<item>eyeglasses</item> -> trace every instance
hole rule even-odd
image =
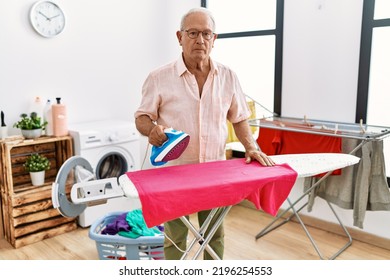
[[[214,34],[211,30],[209,30],[199,31],[195,29],[191,29],[187,30],[182,30],[187,33],[187,34],[190,39],[197,39],[200,32],[202,35],[203,39],[207,40],[211,40]]]

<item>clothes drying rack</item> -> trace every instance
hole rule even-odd
[[[362,121],[358,124],[306,119],[306,115],[303,119],[288,117],[280,117],[275,115],[273,116],[249,120],[249,124],[253,127],[264,128],[278,130],[313,134],[318,135],[355,139],[361,142],[347,154],[353,155],[367,143],[371,141],[380,141],[390,135],[390,128],[387,127],[363,124]],[[312,244],[320,259],[326,259],[308,230],[298,213],[308,205],[308,201],[296,210],[296,206],[300,202],[313,191],[328,177],[337,169],[334,169],[327,172],[317,181],[309,186],[296,200],[292,202],[289,197],[285,200],[289,203],[289,207],[276,216],[273,220],[256,235],[256,240],[262,237],[291,220],[295,216]],[[348,240],[337,252],[327,259],[334,259],[347,249],[352,243],[352,237],[333,207],[330,202],[326,201],[332,212],[346,236]],[[289,211],[292,211],[289,216],[285,217]]]

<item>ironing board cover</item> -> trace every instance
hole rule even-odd
[[[309,153],[307,154],[294,154],[278,155],[270,156],[276,164],[288,163],[298,174],[298,177],[301,178],[314,176],[319,174],[323,174],[329,171],[339,169],[359,163],[360,158],[353,155],[348,154],[336,153]]]
[[[167,221],[204,210],[209,210],[213,208],[234,205],[246,199],[252,202],[257,209],[261,209],[270,214],[275,216],[280,207],[288,196],[297,178],[297,172],[287,164],[281,164],[271,167],[265,167],[256,162],[247,165],[244,159],[234,159],[195,164],[173,166],[129,172],[125,173],[137,189],[142,206],[144,218],[148,227],[155,226]]]

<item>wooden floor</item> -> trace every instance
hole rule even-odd
[[[254,237],[261,229],[271,221],[272,217],[254,209],[238,205],[233,207],[225,219],[225,254],[224,259],[231,260],[254,260],[258,259],[275,260],[317,260],[319,257],[299,224],[294,222],[290,222],[280,227],[269,234],[257,240]],[[95,242],[88,237],[88,229],[80,228],[72,232],[67,233],[33,244],[15,250],[5,239],[0,239],[0,260],[27,260],[31,259],[40,260],[94,260],[98,259]],[[343,260],[390,260],[390,251],[354,240],[351,246],[336,259]],[[328,257],[338,250],[347,241],[345,237],[340,236],[321,230],[310,228],[310,231],[324,255]]]

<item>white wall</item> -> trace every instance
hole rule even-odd
[[[141,1],[131,0],[57,0],[58,4],[62,7],[66,15],[66,28],[57,38],[47,39],[40,36],[34,31],[29,22],[29,10],[36,0],[5,1],[0,0],[0,33],[2,37],[0,47],[0,110],[4,111],[10,135],[20,134],[19,130],[12,127],[22,113],[26,112],[36,96],[54,101],[56,97],[62,97],[62,103],[66,104],[69,124],[93,120],[117,118],[133,121],[133,115],[140,102],[142,84],[148,73],[154,68],[177,58],[180,52],[175,33],[179,28],[182,14],[192,7],[200,6],[200,0],[145,0]],[[142,152],[147,146],[147,141],[143,136],[140,142]]]
[[[345,122],[354,122],[355,118],[358,72],[362,10],[363,0],[285,0],[283,70],[282,107],[282,115],[302,118],[305,114],[308,118],[315,119]],[[390,211],[367,211],[364,222],[364,231],[390,239],[389,222],[382,221],[390,221]],[[302,213],[337,223],[324,200],[317,198],[312,212],[303,211]],[[352,210],[347,210],[334,206],[346,226],[353,227],[353,215]],[[303,193],[302,181],[298,181],[291,194],[291,198],[296,199]],[[286,202],[283,207],[288,207]]]
[[[133,120],[133,114],[139,103],[142,84],[150,70],[177,57],[178,53],[175,32],[179,27],[181,14],[192,7],[201,5],[199,0],[184,1],[174,0],[145,0],[141,1],[129,0],[57,0],[58,4],[64,9],[67,19],[65,31],[56,38],[48,39],[39,36],[32,28],[29,22],[29,9],[36,0],[5,1],[0,0],[0,33],[2,37],[0,47],[0,108],[5,114],[7,124],[10,128],[9,134],[18,134],[18,130],[11,127],[21,113],[26,112],[35,95],[54,100],[58,95],[67,106],[69,123],[110,118],[120,118]]]

